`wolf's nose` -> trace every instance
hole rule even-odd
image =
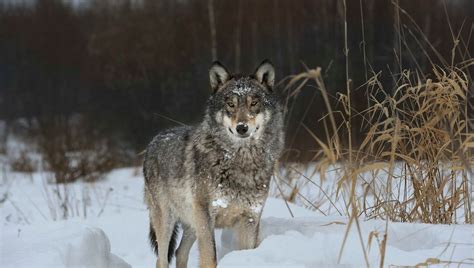
[[[238,125],[237,123],[236,130],[240,135],[244,135],[248,130],[248,125],[243,123],[239,123]]]

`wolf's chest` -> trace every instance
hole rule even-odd
[[[238,178],[229,178],[226,180],[221,180],[220,183],[211,185],[210,194],[211,198],[213,202],[213,206],[218,207],[222,207],[224,208],[230,205],[235,204],[247,206],[251,206],[255,201],[265,197],[268,192],[270,178],[265,178],[245,178],[246,182],[238,181]],[[244,178],[240,179],[244,181]]]
[[[246,167],[248,170],[254,168],[260,168],[265,165],[270,163],[270,160],[265,153],[264,149],[260,147],[251,147],[249,148],[241,148],[237,150],[233,151],[229,151],[225,150],[216,152],[215,158],[219,161],[224,165],[230,166],[238,169],[241,167]]]
[[[273,168],[273,164],[266,160],[264,155],[255,153],[239,154],[234,154],[225,152],[221,158],[217,158],[217,162],[208,169],[208,176],[211,180],[210,189],[214,196],[222,196],[229,202],[248,203],[253,199],[257,199],[264,195],[268,192],[268,186]]]
[[[269,171],[274,164],[262,148],[258,147],[251,147],[249,148],[243,148],[233,151],[228,151],[224,150],[215,152],[211,159],[214,161],[211,161],[212,164],[209,170],[211,171],[214,178],[223,179],[227,178],[241,181],[245,181],[248,179],[258,179],[258,177],[268,175]]]

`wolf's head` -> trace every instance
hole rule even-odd
[[[277,112],[277,97],[273,90],[275,77],[275,73],[273,65],[266,59],[256,69],[253,75],[231,75],[223,65],[218,62],[214,62],[209,72],[212,94],[209,100],[209,115],[221,132],[226,132],[230,137],[239,141],[243,141],[255,139],[259,139],[266,128],[270,127],[268,123],[271,121],[273,114]]]

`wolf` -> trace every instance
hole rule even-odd
[[[209,71],[211,93],[207,103],[203,120],[195,126],[181,126],[162,132],[155,137],[148,146],[145,153],[143,168],[145,183],[145,201],[149,209],[150,227],[149,235],[151,244],[158,256],[156,267],[166,268],[176,254],[176,267],[186,267],[190,249],[197,239],[200,267],[217,267],[214,228],[229,228],[235,231],[239,249],[251,249],[257,246],[261,213],[267,196],[271,177],[284,146],[283,109],[279,95],[274,91],[275,70],[270,61],[265,60],[256,69],[252,75],[232,74],[219,62],[214,62]],[[176,250],[176,238],[179,225],[183,231],[182,239]]]

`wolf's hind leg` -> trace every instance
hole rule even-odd
[[[171,237],[172,239],[174,227],[176,223],[172,218],[168,210],[164,209],[156,208],[150,208],[150,212],[152,225],[154,230],[155,230],[158,247],[158,259],[156,263],[156,268],[169,268],[168,251],[171,250],[175,250],[169,248]]]
[[[253,249],[257,247],[258,243],[259,227],[259,223],[260,219],[257,217],[242,217],[236,224],[235,229],[237,236],[238,245],[239,249]]]
[[[184,225],[183,223],[183,235],[179,246],[176,252],[176,267],[179,268],[186,268],[187,266],[188,259],[190,250],[196,239],[196,236],[194,230],[188,225]]]

